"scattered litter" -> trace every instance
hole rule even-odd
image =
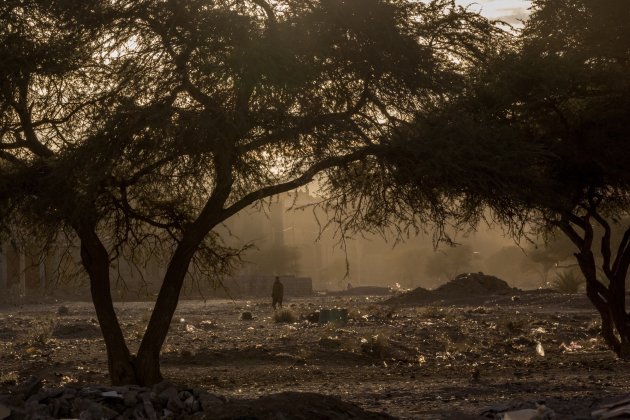
[[[544,357],[545,355],[545,351],[543,347],[541,342],[537,342],[536,347],[536,352],[539,356]]]
[[[319,311],[319,323],[336,322],[346,323],[348,320],[348,310],[344,308],[333,308],[331,309],[323,309]]]
[[[571,341],[569,345],[568,345],[563,342],[559,345],[560,349],[564,352],[573,352],[583,349],[582,345],[579,344],[574,341]]]
[[[214,322],[209,320],[202,320],[199,325],[200,328],[206,331],[214,329],[215,329],[219,326]]]

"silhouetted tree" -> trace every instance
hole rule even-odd
[[[471,246],[466,244],[452,247],[445,250],[439,250],[427,257],[424,269],[425,274],[431,278],[446,281],[454,279],[459,274],[473,269],[474,260],[478,259]]]
[[[627,223],[617,226],[623,233],[617,242],[613,237],[615,226],[630,210],[630,171],[627,164],[630,160],[630,122],[627,117],[630,106],[630,10],[625,3],[615,0],[596,1],[588,0],[550,1],[533,1],[533,14],[523,30],[522,45],[517,54],[500,64],[498,76],[504,80],[498,83],[509,104],[503,102],[501,112],[511,114],[516,126],[527,126],[532,136],[529,140],[543,146],[551,155],[541,169],[548,181],[522,201],[538,211],[539,221],[544,227],[560,229],[578,249],[575,255],[587,285],[587,295],[601,315],[603,336],[607,343],[618,355],[627,356],[630,352],[630,319],[625,306],[626,279],[630,262],[630,227]],[[600,253],[599,265],[595,253]]]
[[[239,252],[223,245],[213,228],[251,204],[305,184],[319,176],[323,181],[337,175],[334,168],[348,168],[366,161],[415,114],[464,87],[464,69],[486,55],[496,30],[490,22],[445,0],[422,2],[394,0],[303,1],[151,0],[130,1],[8,0],[0,4],[0,203],[2,224],[10,234],[21,226],[72,230],[80,241],[82,262],[89,276],[93,300],[107,349],[110,376],[114,384],[133,383],[148,385],[161,381],[159,358],[190,263],[200,264],[215,278],[230,270]],[[115,259],[159,252],[169,264],[151,317],[136,356],[130,355],[112,304],[109,266]]]
[[[386,159],[391,159],[393,179],[404,187],[393,196],[410,205],[401,212],[404,217],[424,201],[427,191],[435,191],[433,202],[435,207],[450,205],[454,220],[474,222],[482,218],[485,208],[491,208],[495,219],[506,224],[519,237],[529,222],[539,228],[539,234],[560,229],[578,249],[575,255],[587,285],[587,295],[601,315],[603,338],[618,355],[630,355],[630,320],[625,303],[626,279],[630,262],[630,226],[619,221],[630,212],[630,148],[627,143],[630,138],[630,12],[626,2],[615,0],[535,0],[532,13],[516,43],[506,44],[506,50],[471,73],[470,86],[462,96],[445,104],[439,113],[418,115],[407,136],[400,136]],[[624,233],[615,242],[614,228]],[[436,151],[442,153],[435,164],[427,156],[435,159]],[[601,253],[599,274],[596,253]]]

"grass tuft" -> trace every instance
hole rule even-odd
[[[289,309],[283,309],[276,311],[274,314],[274,321],[277,323],[292,323],[297,322],[298,318],[296,314],[292,311]]]

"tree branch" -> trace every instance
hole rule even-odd
[[[312,181],[315,175],[326,169],[342,166],[364,158],[371,154],[375,151],[374,147],[366,147],[346,155],[332,157],[316,163],[304,171],[302,175],[290,181],[262,188],[246,195],[223,211],[223,218],[224,220],[232,216],[258,200],[292,190],[308,183]]]

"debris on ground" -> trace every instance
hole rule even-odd
[[[42,389],[31,395],[20,393],[13,395],[2,395],[0,402],[0,419],[11,418],[37,418],[126,419],[147,419],[195,417],[203,419],[284,418],[298,419],[315,418],[340,419],[358,418],[367,419],[389,419],[394,418],[386,414],[366,411],[355,405],[333,397],[312,393],[285,392],[256,399],[231,399],[196,388],[191,389],[179,387],[165,380],[149,389],[133,385],[109,387],[102,386],[50,388]]]
[[[345,323],[348,321],[348,310],[345,308],[333,308],[331,309],[321,309],[319,312],[319,316],[318,323],[336,322]]]
[[[393,294],[392,289],[388,287],[372,286],[358,286],[346,290],[336,291],[330,291],[326,292],[326,295],[331,296],[362,296],[366,295],[377,296],[384,296]]]

